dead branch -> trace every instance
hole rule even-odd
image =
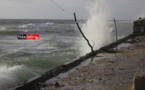
[[[116,31],[116,43],[118,39],[117,38],[118,37],[117,34],[117,26],[115,18],[114,17],[114,22]],[[116,52],[117,50],[117,43],[116,45]]]
[[[87,42],[90,47],[93,54],[95,55],[93,48],[91,45],[89,41],[84,34],[81,29],[78,23],[75,12],[74,15],[75,23],[76,23],[79,30],[82,35]]]

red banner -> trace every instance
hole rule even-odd
[[[27,34],[27,38],[25,39],[30,40],[39,40],[39,35],[37,34]]]

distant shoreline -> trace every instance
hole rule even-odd
[[[1,18],[0,19],[1,20],[63,20],[74,21],[74,19],[26,19],[20,18],[22,19],[16,19],[4,18],[5,19]],[[135,21],[135,19],[133,20],[122,20],[118,19],[120,20],[116,19],[116,21]],[[84,19],[77,19],[80,21],[87,21]],[[113,21],[113,19],[111,20],[106,20],[109,21]]]

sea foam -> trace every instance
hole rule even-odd
[[[85,35],[89,40],[94,49],[94,50],[98,49],[103,46],[108,44],[111,43],[111,34],[110,29],[108,25],[107,16],[109,15],[106,11],[105,9],[107,5],[105,0],[96,0],[96,1],[89,5],[88,9],[90,16],[87,21],[83,24],[81,28],[82,28],[83,32]],[[80,45],[80,53],[81,55],[85,55],[87,53],[91,51],[91,50],[87,43],[81,35],[82,38],[80,43],[79,41]]]

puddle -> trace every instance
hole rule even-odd
[[[132,46],[132,44],[128,43],[121,43],[123,44],[119,44],[117,47],[117,49],[124,49]]]

